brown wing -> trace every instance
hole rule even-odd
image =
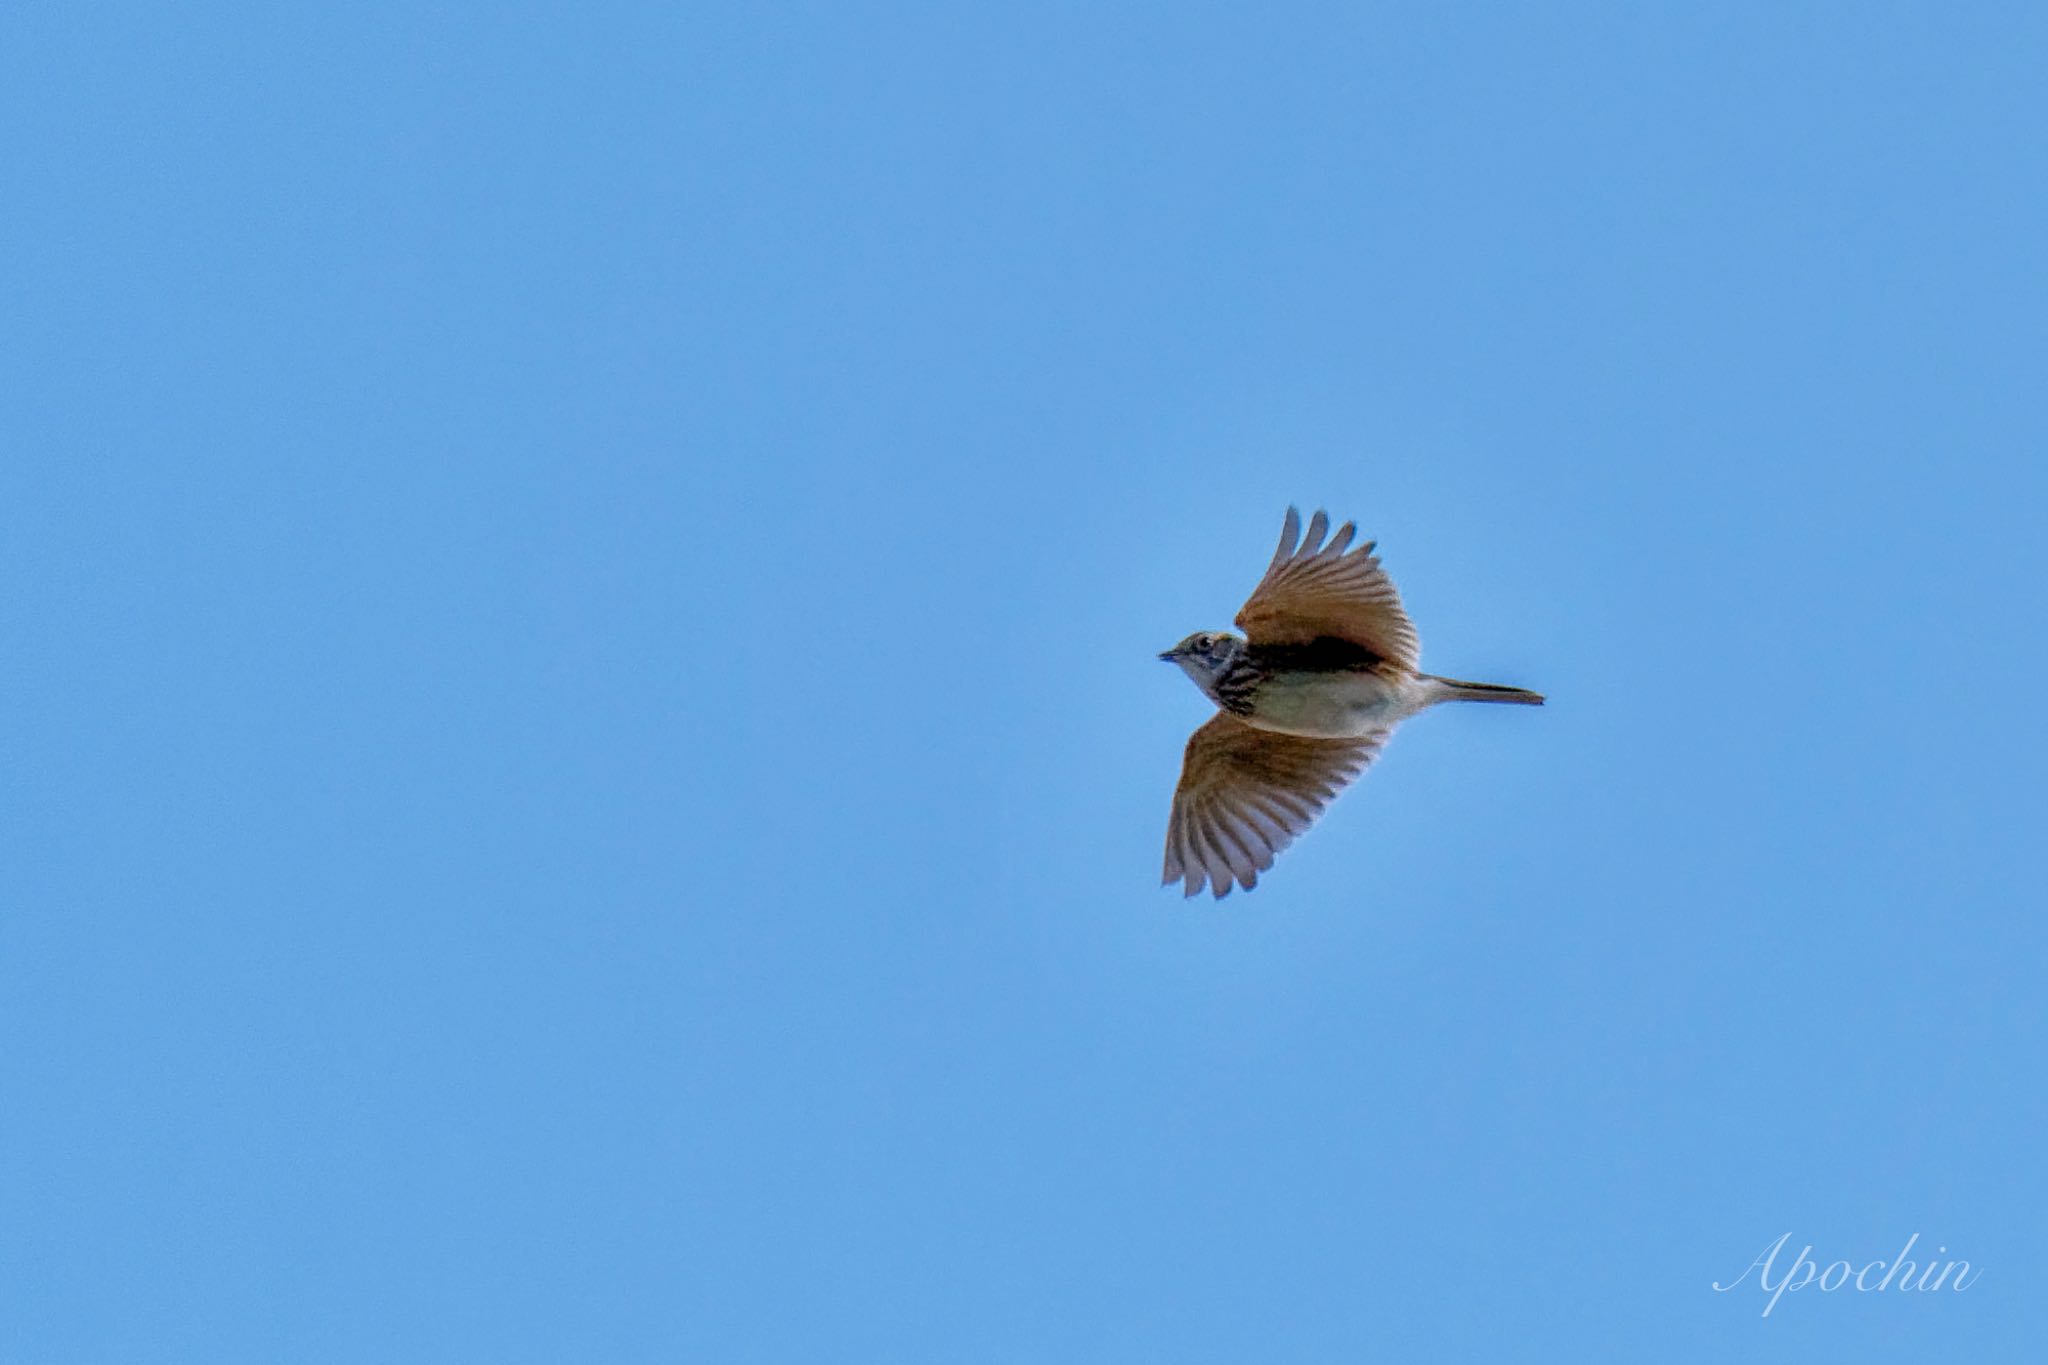
[[[1297,509],[1289,507],[1277,551],[1265,575],[1235,620],[1253,645],[1307,644],[1328,636],[1356,643],[1411,672],[1419,666],[1419,639],[1392,582],[1376,558],[1372,541],[1346,553],[1357,528],[1348,521],[1324,544],[1330,520],[1322,510],[1315,513],[1303,538]]]
[[[1163,884],[1185,882],[1185,895],[1192,898],[1210,884],[1219,900],[1237,884],[1249,889],[1296,836],[1308,829],[1331,799],[1375,759],[1389,732],[1383,731],[1362,739],[1313,739],[1258,730],[1226,713],[1219,713],[1193,733],[1187,746],[1167,830]]]

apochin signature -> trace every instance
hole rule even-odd
[[[1754,1269],[1758,1287],[1771,1295],[1761,1314],[1767,1318],[1787,1289],[1795,1291],[1813,1286],[1826,1293],[1853,1286],[1858,1292],[1907,1291],[1964,1290],[1982,1274],[1966,1260],[1915,1262],[1907,1259],[1920,1237],[1915,1231],[1892,1261],[1874,1260],[1857,1267],[1842,1259],[1821,1267],[1811,1259],[1812,1245],[1803,1247],[1774,1285],[1771,1281],[1774,1263],[1792,1234],[1788,1231],[1763,1250],[1736,1278],[1725,1284],[1714,1280],[1712,1289],[1725,1293],[1741,1285]],[[1936,1255],[1946,1255],[1947,1247],[1939,1246]]]

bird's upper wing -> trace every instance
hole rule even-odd
[[[1300,513],[1289,507],[1274,559],[1235,620],[1253,645],[1308,644],[1319,638],[1332,637],[1352,642],[1411,672],[1419,666],[1419,639],[1392,582],[1376,558],[1372,541],[1346,553],[1357,528],[1348,521],[1324,544],[1330,520],[1322,510],[1314,514],[1305,537],[1300,537]]]
[[[1209,884],[1219,900],[1237,884],[1250,889],[1279,853],[1312,824],[1330,800],[1375,759],[1390,731],[1382,731],[1361,739],[1315,739],[1261,731],[1221,711],[1191,735],[1172,807],[1166,839],[1163,885],[1183,881],[1189,898]]]

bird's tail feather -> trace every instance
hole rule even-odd
[[[1431,675],[1428,679],[1442,688],[1441,699],[1448,700],[1535,705],[1542,705],[1545,699],[1541,694],[1516,687],[1451,679]]]

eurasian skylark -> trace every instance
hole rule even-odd
[[[1541,705],[1543,696],[1520,688],[1442,678],[1419,671],[1419,638],[1370,542],[1347,552],[1357,528],[1348,521],[1325,541],[1330,519],[1317,510],[1303,538],[1298,510],[1289,507],[1276,555],[1234,622],[1245,635],[1198,631],[1159,657],[1176,663],[1220,709],[1188,741],[1166,838],[1163,884],[1184,883],[1188,898],[1210,885],[1219,900],[1238,884],[1249,890],[1282,850],[1311,825],[1331,799],[1372,762],[1400,722],[1441,701],[1472,701]]]

